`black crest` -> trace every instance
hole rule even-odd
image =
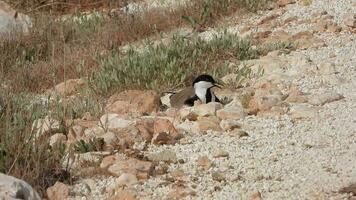
[[[193,87],[194,85],[194,84],[198,82],[203,81],[214,83],[216,83],[216,82],[213,78],[213,77],[207,74],[201,74],[203,75],[199,75],[193,82]]]

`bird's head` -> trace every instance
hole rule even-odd
[[[214,80],[212,76],[205,74],[201,75],[199,75],[193,82],[193,86],[195,89],[206,90],[210,88],[215,87],[221,88],[222,86],[223,85],[219,83]]]

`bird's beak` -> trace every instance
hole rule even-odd
[[[215,81],[214,86],[219,88],[222,89],[223,85],[222,83],[216,82]]]

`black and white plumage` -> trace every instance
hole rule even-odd
[[[203,103],[216,102],[220,102],[219,98],[215,96],[215,95],[211,89],[214,87],[218,87],[221,88],[220,84],[215,81],[210,75],[204,74],[199,76],[193,81],[193,82],[192,86],[184,89],[176,93],[173,93],[171,97],[170,98],[170,103],[172,107],[179,108],[185,105],[188,106],[193,106],[195,101],[199,100]]]

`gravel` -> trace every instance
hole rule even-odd
[[[178,169],[183,170],[187,175],[188,181],[183,184],[196,192],[196,196],[190,196],[186,199],[247,199],[257,191],[261,193],[263,199],[346,199],[350,196],[337,192],[340,188],[356,182],[356,139],[356,105],[356,35],[345,32],[339,34],[325,33],[319,35],[328,45],[317,49],[298,50],[286,55],[280,56],[292,60],[296,57],[302,57],[310,59],[311,63],[305,66],[308,73],[303,71],[293,77],[292,83],[304,92],[312,94],[323,94],[329,92],[337,93],[343,95],[345,99],[319,106],[317,118],[296,120],[287,115],[272,117],[260,117],[250,116],[238,121],[249,136],[241,138],[231,137],[226,133],[215,133],[209,132],[204,135],[191,135],[187,137],[190,142],[179,145],[148,146],[147,154],[168,151],[175,152],[178,160],[183,159],[184,163],[169,164],[169,172]],[[345,13],[356,12],[355,0],[314,0],[312,5],[305,7],[297,4],[287,5],[285,13],[279,18],[286,18],[297,15],[299,19],[309,19],[313,13],[325,10],[340,24]],[[138,191],[148,194],[139,199],[164,199],[171,190],[171,185],[163,184],[165,180],[161,177],[152,177],[147,181],[135,186]],[[315,67],[326,62],[335,63],[337,74],[321,75],[315,72]],[[208,156],[215,166],[208,170],[199,169],[195,161],[201,156]],[[309,30],[309,25],[286,28],[291,32]],[[227,180],[217,181],[213,180],[212,174],[217,172],[222,173]],[[214,153],[222,149],[230,156],[214,158]],[[98,187],[107,187],[110,181],[98,180]],[[285,73],[291,70],[296,66],[289,66]],[[256,21],[258,17],[252,17],[249,21]],[[263,15],[274,11],[265,11]]]

